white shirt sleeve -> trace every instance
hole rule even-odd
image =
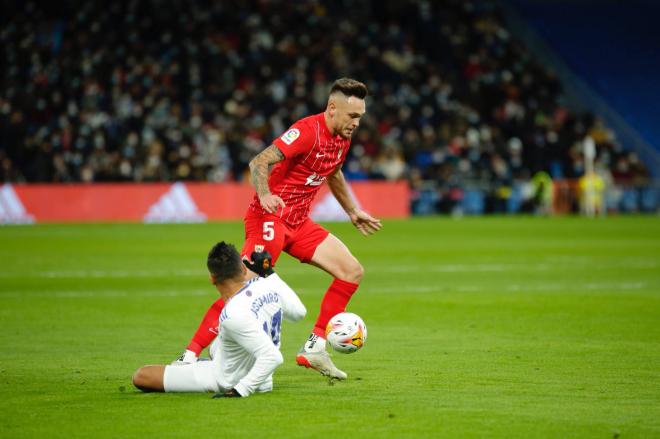
[[[297,295],[275,272],[266,278],[271,284],[272,289],[278,293],[282,300],[282,307],[284,320],[295,322],[304,318],[306,314],[306,308]]]
[[[277,367],[283,362],[283,358],[279,350],[273,343],[271,339],[258,324],[257,320],[251,317],[236,316],[224,320],[222,324],[225,332],[229,336],[249,353],[255,357],[255,362],[250,371],[233,387],[244,397],[248,396],[256,391],[260,386],[266,382]]]

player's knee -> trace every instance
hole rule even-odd
[[[133,374],[132,378],[132,382],[135,387],[139,389],[144,391],[148,391],[147,387],[148,377],[148,372],[146,372],[146,367],[141,367]]]
[[[132,382],[135,387],[145,392],[162,391],[162,389],[159,389],[156,382],[157,381],[154,376],[154,372],[153,367],[145,366],[138,369],[134,374],[132,378]]]
[[[356,260],[345,270],[345,279],[346,281],[358,284],[361,282],[364,273],[364,269],[362,265]]]

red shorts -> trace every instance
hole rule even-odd
[[[244,219],[245,233],[245,240],[241,255],[249,257],[253,251],[266,250],[272,255],[274,265],[282,250],[302,262],[309,262],[312,258],[316,249],[328,236],[329,232],[309,218],[294,230],[279,218],[268,214],[262,215],[248,211]]]

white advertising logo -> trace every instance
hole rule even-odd
[[[335,197],[331,193],[327,193],[318,203],[313,206],[310,216],[314,221],[349,221],[350,219]],[[360,207],[360,203],[349,185],[347,184],[349,194],[350,194],[355,201],[358,208]]]
[[[183,183],[177,182],[172,185],[171,189],[160,197],[158,201],[151,206],[144,218],[144,222],[149,223],[194,223],[206,221],[206,215],[199,211],[194,201]]]
[[[30,224],[34,223],[34,217],[26,212],[26,210],[11,184],[5,184],[0,187],[0,224]]]

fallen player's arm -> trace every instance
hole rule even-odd
[[[295,292],[289,287],[287,283],[282,280],[277,273],[273,273],[268,277],[267,281],[272,284],[272,288],[282,298],[282,304],[283,318],[288,321],[296,322],[304,318],[306,314],[306,308]]]
[[[258,324],[256,320],[252,317],[241,317],[237,316],[224,320],[222,324],[225,332],[225,336],[230,337],[248,352],[255,357],[255,363],[246,376],[241,379],[233,388],[243,397],[247,397],[256,391],[263,383],[267,381],[274,371],[283,361],[283,357],[279,350],[273,343],[273,341]]]

